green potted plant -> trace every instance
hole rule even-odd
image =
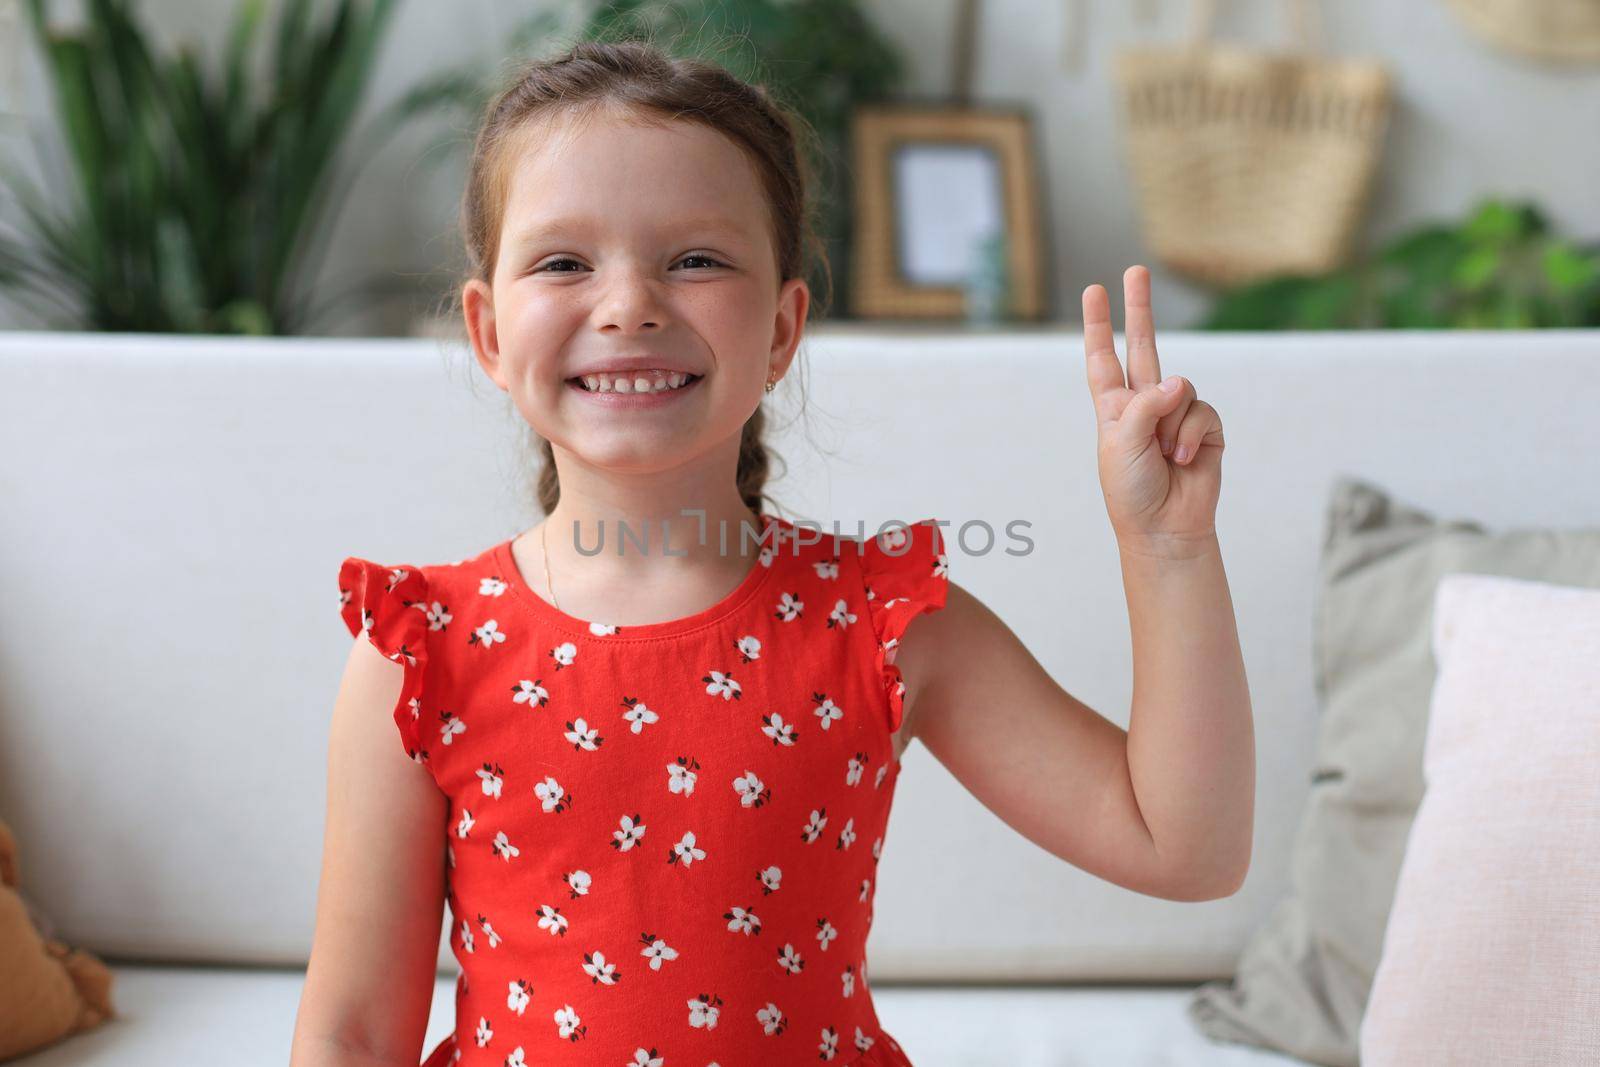
[[[1459,225],[1429,224],[1397,236],[1376,253],[1340,270],[1319,276],[1283,276],[1243,285],[1221,295],[1199,328],[1213,330],[1315,330],[1319,329],[1600,327],[1600,244],[1580,245],[1552,233],[1546,218],[1534,204],[1482,201]]]
[[[46,0],[26,0],[27,23],[46,66],[72,172],[50,182],[67,205],[59,207],[2,155],[0,177],[15,203],[0,215],[0,294],[37,312],[52,304],[51,324],[100,330],[264,334],[300,334],[351,297],[371,295],[384,284],[370,280],[318,300],[310,292],[331,216],[356,173],[341,157],[363,162],[408,119],[447,100],[432,87],[406,94],[353,136],[353,118],[362,100],[396,0],[337,0],[328,18],[313,25],[307,0],[285,0],[273,30],[268,82],[258,86],[250,71],[264,0],[244,0],[236,8],[218,75],[210,76],[189,44],[172,55],[159,55],[126,0],[85,0],[85,25],[71,33],[50,28]]]

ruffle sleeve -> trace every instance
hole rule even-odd
[[[428,761],[420,721],[420,699],[427,657],[428,593],[426,577],[421,568],[409,565],[385,566],[357,557],[347,557],[341,565],[338,578],[341,615],[353,638],[364,634],[381,653],[404,666],[404,681],[393,715],[408,756],[420,763]]]
[[[867,612],[876,641],[876,664],[882,679],[888,707],[891,732],[900,729],[905,688],[899,668],[893,664],[899,641],[914,616],[944,607],[948,589],[948,569],[942,533],[933,518],[906,525],[893,527],[862,541],[861,569],[866,591]]]

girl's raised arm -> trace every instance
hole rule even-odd
[[[1254,754],[1252,714],[1233,610],[1214,526],[1223,442],[1220,418],[1182,376],[1162,382],[1150,311],[1148,271],[1134,266],[1124,274],[1128,375],[1117,358],[1105,288],[1091,285],[1083,296],[1088,383],[1097,418],[1099,478],[1118,545],[1131,629],[1134,678],[1127,732],[1057,685],[1006,624],[952,581],[944,610],[917,617],[902,637],[897,660],[906,686],[904,724],[976,798],[1013,828],[1053,854],[1099,877],[1149,895],[1194,902],[1236,892],[1248,869],[1253,832]]]

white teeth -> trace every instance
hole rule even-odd
[[[688,381],[690,375],[679,372],[648,371],[617,375],[599,374],[585,375],[581,379],[588,390],[594,392],[616,392],[620,393],[651,392],[680,388]]]

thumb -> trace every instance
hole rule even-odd
[[[1119,433],[1124,443],[1130,445],[1141,444],[1152,437],[1160,419],[1177,408],[1184,398],[1186,384],[1182,376],[1172,375],[1159,384],[1149,385],[1138,391],[1125,407],[1117,422]]]

